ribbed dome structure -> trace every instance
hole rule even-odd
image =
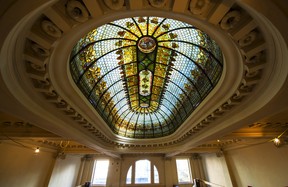
[[[113,21],[91,31],[79,40],[71,52],[70,63],[70,71],[74,81],[87,99],[100,115],[115,134],[125,137],[134,138],[155,138],[170,135],[185,121],[216,85],[222,73],[223,65],[222,53],[218,45],[205,33],[192,25],[176,20],[159,17],[134,17]]]

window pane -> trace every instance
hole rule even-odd
[[[159,176],[158,171],[155,165],[154,166],[154,183],[159,183]]]
[[[140,161],[136,161],[135,166],[135,184],[146,183],[144,184],[151,183],[151,174],[150,176],[151,171],[150,164],[151,166],[150,161],[146,160],[138,160]]]
[[[181,183],[192,183],[192,178],[191,174],[190,165],[189,159],[176,159],[177,172],[178,178],[178,182]]]
[[[126,184],[131,184],[132,180],[131,181],[132,175],[132,166],[130,166],[129,171],[128,169],[126,180]]]
[[[94,165],[94,169],[92,179],[92,184],[98,184],[105,185],[107,180],[108,171],[109,167],[109,160],[95,160]]]

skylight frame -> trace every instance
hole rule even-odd
[[[192,25],[179,21],[171,19],[154,17],[135,17],[117,20],[99,27],[91,31],[85,36],[80,39],[73,49],[70,60],[70,70],[73,80],[91,104],[102,117],[114,133],[121,136],[132,138],[156,138],[169,135],[176,131],[180,126],[191,114],[199,105],[216,85],[221,76],[223,68],[223,62],[222,53],[219,46],[208,35]],[[123,65],[119,64],[117,53],[120,49],[128,49],[137,50],[137,41],[145,35],[138,28],[144,28],[143,23],[146,23],[146,27],[150,35],[158,41],[155,50],[168,50],[175,55],[173,62],[174,66],[167,64],[167,68],[170,69],[170,78],[161,78],[168,81],[164,92],[161,92],[161,98],[158,106],[154,111],[142,108],[138,111],[132,110],[129,104],[129,94],[127,97],[127,88],[124,86],[120,89],[121,81],[125,86],[125,81],[126,77],[113,77],[116,82],[111,81],[111,74],[117,76],[121,71]],[[95,79],[95,84],[89,86],[88,79],[85,78],[89,68],[95,67],[97,70],[97,64],[108,62],[107,59],[113,60],[115,58],[115,64],[107,71],[103,71],[105,65],[101,66],[100,71],[101,77]],[[207,74],[205,67],[198,63],[196,55],[190,54],[186,50],[181,50],[182,46],[189,46],[189,48],[199,50],[212,64],[212,71]],[[89,59],[84,68],[85,61],[78,56],[90,49],[94,49],[97,55]],[[193,67],[198,75],[207,80],[203,82],[196,81],[189,74],[187,67]],[[189,41],[186,35],[179,31],[186,31],[193,34],[193,39],[201,37],[201,40]],[[125,26],[129,22],[135,24],[138,31],[134,33]],[[122,31],[128,32],[131,38],[121,38],[118,33]],[[159,28],[170,23],[170,27],[165,31],[159,32]],[[125,46],[109,45],[120,41],[126,41]],[[176,62],[183,59],[188,63],[178,66]],[[163,37],[174,32],[178,35],[178,37],[166,37]],[[138,20],[143,18],[144,20],[139,27]],[[131,63],[137,64],[137,56]],[[158,23],[152,23],[150,21],[158,19]],[[162,64],[156,59],[155,65]],[[176,44],[177,47],[172,47],[172,43]],[[155,29],[151,30],[153,24]],[[98,36],[95,32],[101,33]],[[178,79],[173,78],[177,75]],[[206,85],[201,88],[200,85]],[[182,38],[177,38],[182,35]],[[115,85],[119,86],[116,89]]]

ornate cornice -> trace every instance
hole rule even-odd
[[[50,80],[48,69],[50,54],[54,53],[53,48],[59,38],[66,32],[68,32],[68,27],[76,29],[93,17],[93,12],[89,12],[90,6],[84,1],[79,1],[73,0],[71,1],[60,1],[51,8],[44,12],[34,24],[31,29],[31,33],[27,38],[25,55],[26,69],[32,80],[34,88],[39,92],[43,94],[47,101],[53,103],[57,109],[63,111],[65,115],[71,118],[87,131],[105,143],[112,144],[114,147],[130,149],[145,148],[159,148],[178,144],[209,127],[214,121],[227,113],[235,107],[240,104],[242,100],[250,94],[261,78],[261,70],[265,67],[266,59],[265,60],[266,50],[265,41],[260,29],[248,13],[235,3],[231,3],[228,7],[224,8],[220,0],[217,4],[206,1],[200,6],[192,0],[184,13],[190,16],[198,16],[214,25],[225,32],[236,44],[243,57],[243,65],[245,69],[241,83],[238,88],[230,98],[213,112],[196,125],[189,129],[180,137],[174,140],[158,144],[139,145],[114,142],[98,130],[97,127],[90,122],[78,112],[63,98],[57,92]],[[112,1],[99,1],[99,4],[94,4],[104,12],[117,11],[124,10],[129,12],[132,8],[119,2],[115,3]],[[154,8],[161,9],[167,2],[160,4],[154,1],[150,1],[144,9],[150,9],[150,5]],[[57,22],[55,17],[66,23],[61,27]],[[173,9],[173,5],[170,5],[170,9]],[[63,27],[67,25],[66,29]]]

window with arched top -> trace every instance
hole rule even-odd
[[[157,169],[155,165],[154,166],[154,183],[159,183],[159,174]]]
[[[139,160],[135,162],[135,184],[147,184],[151,183],[151,162],[148,160]]]
[[[126,184],[131,184],[132,182],[132,166],[130,166],[129,171],[128,169],[126,180]]]
[[[159,177],[159,175],[157,167],[151,163],[151,161],[144,159],[146,160],[138,160],[133,164],[129,167],[126,178],[126,184],[157,184],[160,182]]]

